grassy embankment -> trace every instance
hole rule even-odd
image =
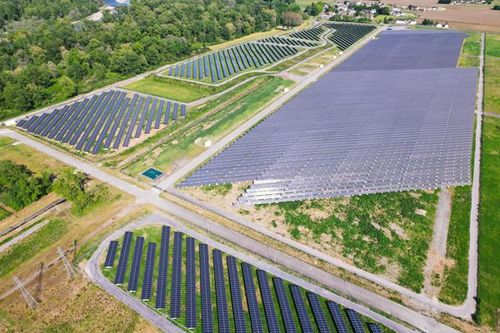
[[[465,300],[467,293],[468,258],[469,236],[470,209],[471,201],[471,186],[464,186],[462,187],[456,187],[452,192],[452,208],[448,233],[447,257],[453,264],[445,268],[442,280],[441,289],[439,296],[440,301],[450,304],[460,304]],[[479,57],[481,50],[481,34],[476,32],[470,32],[468,37],[464,41],[461,53],[458,62],[458,67],[479,67]]]
[[[481,163],[479,227],[479,241],[478,312],[475,317],[479,324],[497,328],[498,312],[500,305],[500,265],[498,265],[498,241],[500,237],[500,211],[498,203],[498,193],[500,193],[500,119],[486,116],[483,123],[483,130]],[[486,40],[485,61],[485,111],[489,112],[500,113],[500,35],[488,35]]]
[[[199,119],[193,126],[183,131],[170,136],[169,141],[154,148],[126,168],[127,173],[134,175],[149,167],[153,166],[165,172],[170,172],[175,166],[176,161],[193,158],[205,149],[204,144],[208,141],[215,142],[262,109],[265,105],[282,92],[283,88],[289,86],[293,83],[277,77],[259,78],[244,85],[217,99],[199,107],[188,114],[192,121]],[[203,118],[203,114],[211,114],[207,118]]]

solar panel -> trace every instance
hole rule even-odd
[[[105,268],[109,268],[113,267],[115,259],[118,243],[117,241],[111,241],[109,244],[107,253],[104,265]]]
[[[217,306],[218,326],[218,331],[221,333],[229,333],[230,331],[229,318],[228,314],[225,282],[223,265],[222,252],[217,249],[213,249],[212,254],[214,272],[214,276]]]
[[[196,291],[195,268],[195,240],[191,237],[187,237],[186,240],[186,328],[196,328]]]
[[[365,333],[365,329],[363,325],[363,324],[359,318],[358,314],[354,310],[345,308],[345,310],[350,323],[354,333]]]
[[[241,266],[242,266],[243,278],[244,283],[247,302],[248,310],[250,315],[250,319],[252,328],[252,332],[263,332],[262,322],[261,321],[259,307],[256,295],[255,287],[253,277],[252,271],[252,267],[247,263],[242,263]]]
[[[338,333],[347,333],[349,332],[346,325],[338,304],[332,301],[328,301],[327,303],[328,307],[330,313]]]
[[[368,327],[371,333],[383,333],[383,331],[377,324],[373,323],[368,323]]]
[[[278,299],[282,320],[285,327],[285,331],[288,333],[293,333],[297,332],[296,326],[293,317],[288,298],[282,279],[278,277],[273,277],[273,282],[276,295]]]
[[[154,273],[154,268],[156,249],[156,243],[151,243],[151,241],[148,245],[146,259],[146,263],[143,280],[141,299],[143,300],[147,300],[151,299],[153,279]]]
[[[312,333],[313,331],[312,327],[306,307],[301,293],[301,289],[294,285],[290,285],[290,289],[299,320],[302,330],[302,332],[307,333]]]
[[[119,259],[116,273],[114,283],[118,285],[120,285],[124,283],[125,273],[127,267],[129,256],[130,249],[132,238],[132,233],[127,231],[124,235],[123,245],[122,245]]]
[[[209,267],[209,261],[208,246],[205,244],[199,244],[200,275],[201,299],[202,326],[202,332],[212,332],[213,330],[212,305],[211,296],[210,278]]]
[[[266,320],[269,332],[279,332],[280,330],[278,322],[276,316],[273,299],[269,285],[267,276],[266,272],[261,270],[257,270],[257,275],[262,301],[264,305],[264,308],[266,316]]]
[[[167,280],[169,251],[170,226],[163,226],[162,228],[160,249],[159,262],[156,297],[155,304],[156,309],[164,309],[165,307]]]
[[[182,269],[181,262],[182,264],[182,246],[183,234],[180,232],[175,232],[174,235],[173,263],[172,266],[171,287],[170,310],[170,317],[175,318],[179,318],[180,316],[181,289]]]
[[[235,331],[237,333],[246,333],[246,324],[245,315],[242,304],[241,288],[240,284],[238,271],[236,262],[236,258],[228,256],[226,259],[228,272],[230,292],[231,294],[231,300],[233,316]]]
[[[317,295],[315,293],[309,292],[308,291],[307,296],[312,309],[316,324],[320,333],[329,333],[330,331],[322,308]]]
[[[142,257],[143,248],[144,242],[144,237],[137,237],[136,239],[133,257],[131,268],[130,276],[129,277],[128,288],[127,288],[129,292],[137,292],[139,274]]]

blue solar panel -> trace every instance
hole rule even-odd
[[[186,328],[196,328],[196,290],[195,267],[195,239],[189,236],[186,240]]]
[[[139,274],[142,257],[143,248],[144,244],[144,237],[137,237],[136,239],[133,257],[129,279],[128,286],[128,292],[137,292]]]
[[[140,107],[141,101],[139,98],[139,95],[135,95],[131,102],[122,122],[115,140],[113,145],[113,149],[117,149],[120,145],[121,144],[121,140],[127,128],[127,125],[132,114],[132,113]],[[116,121],[115,126],[117,126],[120,124]],[[112,140],[113,138],[114,137],[110,137],[107,139]],[[106,143],[106,147],[108,147],[108,143]]]
[[[214,272],[214,276],[217,306],[218,326],[220,333],[230,333],[230,328],[227,305],[223,264],[222,253],[219,249],[214,249],[212,253]]]
[[[282,320],[285,327],[285,331],[288,333],[293,333],[298,332],[294,321],[287,294],[282,279],[278,277],[273,277],[273,282],[276,295],[278,299]]]
[[[246,263],[241,263],[242,268],[243,276],[248,309],[250,315],[250,319],[252,328],[252,332],[263,332],[262,322],[261,321],[259,307],[257,300],[254,282],[253,278],[252,269],[250,265]]]
[[[109,268],[113,267],[117,250],[118,244],[118,242],[116,241],[111,241],[109,244],[107,254],[104,265],[105,268]]]
[[[172,116],[172,120],[175,120],[173,121],[177,120],[177,116],[179,104],[177,102],[176,104],[175,102]]]
[[[332,318],[338,333],[347,333],[349,332],[344,320],[342,313],[341,313],[339,305],[335,302],[329,301],[327,304]]]
[[[175,318],[179,318],[180,316],[181,291],[182,269],[181,262],[182,264],[182,246],[183,234],[180,232],[175,232],[174,235],[173,264],[173,268],[171,280],[171,287],[170,310],[170,317]]]
[[[163,111],[165,102],[166,101],[162,100],[160,102],[156,116],[156,117],[154,128],[158,130],[161,124],[161,118]]]
[[[264,305],[265,314],[266,316],[266,320],[269,332],[275,333],[280,331],[279,325],[277,319],[275,311],[273,299],[269,285],[267,276],[266,272],[261,270],[257,270],[257,276],[259,284],[261,295],[262,301]]]
[[[145,134],[149,134],[150,132],[153,120],[156,110],[158,101],[157,99],[153,99],[151,110],[150,110],[147,122],[145,132]]]
[[[371,333],[383,333],[383,331],[377,324],[373,323],[369,323],[368,326],[369,329]]]
[[[290,289],[299,320],[302,330],[302,332],[307,333],[312,333],[313,331],[312,327],[306,307],[301,293],[301,289],[294,285],[290,285]]]
[[[152,293],[152,288],[154,272],[154,268],[156,249],[156,243],[149,243],[147,250],[146,263],[143,281],[141,299],[144,300],[150,300]]]
[[[322,307],[316,294],[308,291],[307,295],[309,302],[311,306],[316,324],[320,333],[328,333],[330,332],[327,321],[324,314]]]
[[[167,226],[163,226],[162,229],[160,251],[159,262],[158,275],[156,296],[155,305],[156,309],[164,309],[165,307],[168,268],[169,252],[170,227]]]
[[[132,135],[136,124],[138,115],[141,110],[142,110],[144,98],[140,97],[137,105],[133,111],[132,118],[127,131],[123,144],[124,147],[128,147]]]
[[[366,332],[362,322],[361,321],[358,315],[354,310],[350,309],[345,309],[348,318],[354,333],[364,333]]]
[[[246,333],[245,315],[242,304],[241,288],[240,284],[238,271],[236,262],[236,258],[228,256],[226,259],[228,272],[230,292],[231,294],[231,300],[233,316],[235,331],[237,333]]]
[[[165,111],[164,122],[162,122],[166,125],[167,125],[169,121],[169,117],[172,103],[169,100],[167,103],[166,113]]]
[[[205,244],[199,244],[200,273],[201,300],[202,326],[202,332],[212,332],[213,330],[212,305],[211,296],[210,278],[209,267],[208,246]]]
[[[145,120],[146,115],[150,112],[151,100],[152,100],[151,97],[148,96],[146,100],[144,108],[141,111],[141,113],[138,125],[136,130],[135,137],[135,138],[139,138],[141,134],[143,125]]]
[[[124,283],[125,274],[128,262],[132,237],[132,233],[127,231],[126,233],[125,231],[123,243],[121,249],[119,260],[115,277],[114,283],[118,285],[120,285]]]

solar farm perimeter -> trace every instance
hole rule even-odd
[[[148,241],[148,236],[134,236],[133,232],[126,231],[121,241],[117,240],[110,241],[103,266],[105,274],[115,284],[134,294],[150,306],[177,323],[183,328],[200,332],[242,333],[247,332],[318,332],[325,333],[334,331],[362,333],[367,332],[377,333],[382,331],[382,326],[361,316],[355,311],[345,308],[334,302],[325,300],[316,294],[271,275],[219,250],[174,230],[170,226],[154,227],[148,234],[155,240],[159,234],[159,244],[154,241]]]
[[[219,154],[181,183],[180,187],[252,181],[252,184],[238,200],[238,204],[253,204],[404,190],[434,188],[449,185],[469,184],[475,98],[478,72],[472,68],[455,68],[465,34],[456,32],[416,31],[385,31],[333,70],[324,76]]]

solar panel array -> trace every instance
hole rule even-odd
[[[145,237],[137,237],[135,243],[133,257],[129,270],[127,291],[141,291],[141,299],[145,302],[152,304],[158,309],[166,309],[166,289],[169,271],[171,281],[169,318],[177,321],[188,329],[220,333],[273,332],[331,332],[334,327],[341,333],[348,332],[346,324],[348,319],[355,333],[364,332],[365,324],[355,311],[348,309],[342,310],[337,303],[322,299],[317,295],[254,267],[247,263],[241,262],[217,249],[209,250],[209,246],[179,232],[175,232],[172,246],[170,240],[170,227],[162,227],[159,257],[156,256],[156,243],[148,243],[145,262],[141,270],[141,264]],[[120,274],[126,275],[127,263],[123,264],[123,258],[128,258],[133,234],[128,231],[124,236],[119,266],[125,267]],[[367,323],[370,332],[379,332],[381,327],[375,323]],[[153,294],[153,287],[156,267],[158,267],[157,288]],[[119,243],[114,241],[117,245],[108,247],[108,253],[118,249]],[[142,287],[137,284],[138,277],[143,274]],[[196,274],[196,259],[198,255],[199,275]],[[168,271],[168,263],[171,259],[173,268]],[[186,273],[182,274],[182,263],[185,263]],[[172,255],[169,259],[169,246],[173,248]],[[185,293],[181,292],[181,286],[185,286]],[[246,302],[242,302],[244,291]],[[305,292],[308,300],[303,297]],[[183,302],[182,294],[186,296]]]
[[[266,43],[270,43],[280,45],[288,45],[300,47],[315,47],[319,45],[318,42],[307,40],[295,38],[291,38],[288,36],[277,36],[273,37],[269,37],[258,41],[259,42]]]
[[[166,72],[167,76],[193,80],[208,80],[212,82],[220,81],[239,73],[248,69],[260,68],[277,62],[285,58],[295,55],[300,50],[295,46],[261,42],[257,43],[253,42],[247,42],[236,46],[207,54],[200,57],[178,63],[168,68]]]
[[[125,275],[128,262],[130,249],[132,238],[132,234],[131,232],[127,232],[124,234],[124,238],[120,253],[119,260],[114,282],[115,284],[120,285],[124,283]]]
[[[470,167],[477,72],[474,68],[424,68],[426,69],[350,71],[337,70],[328,73],[216,156],[181,183],[180,187],[253,181],[251,185],[238,200],[238,204],[254,204],[362,194],[432,188],[468,184],[470,180]],[[386,38],[384,33],[379,39]]]
[[[307,40],[318,41],[320,40],[320,36],[325,32],[324,26],[317,26],[319,27],[315,27],[298,31],[290,34],[287,36],[294,38]]]
[[[122,147],[129,147],[131,141],[150,134],[153,129],[157,130],[168,124],[169,120],[177,120],[177,110],[181,108],[181,115],[186,116],[186,105],[149,96],[115,90],[109,90],[84,99],[44,113],[32,116],[17,123],[18,127],[30,133],[72,146],[77,150],[95,154],[99,153],[103,149],[118,149]]]
[[[465,33],[459,32],[424,30],[398,31],[393,30],[381,32],[378,38],[371,41],[339,65],[336,69],[338,71],[368,71],[417,69],[438,68],[455,68],[457,64],[464,38],[467,37]]]
[[[335,23],[326,23],[323,25],[335,31],[329,35],[330,41],[337,45],[340,50],[345,50],[356,43],[366,35],[373,31],[376,27],[372,25],[363,24],[343,23]]]

